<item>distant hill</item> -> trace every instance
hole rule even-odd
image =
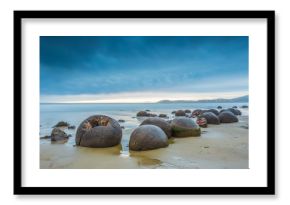
[[[247,94],[246,96],[236,97],[238,98],[226,99],[221,98],[219,99],[203,100],[192,101],[190,100],[163,100],[156,102],[159,103],[221,103],[234,102],[232,103],[239,102],[248,102],[249,98],[249,97]]]

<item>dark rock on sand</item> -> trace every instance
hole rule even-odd
[[[82,122],[79,126],[77,130],[76,137],[76,145],[80,146],[89,147],[109,147],[114,146],[120,144],[120,143],[122,136],[122,130],[118,122],[115,120],[107,116],[103,115],[95,115],[88,118]]]
[[[145,111],[140,111],[137,113],[137,117],[155,117],[158,115],[150,113],[149,113]]]
[[[218,106],[217,109],[222,109],[222,106]]]
[[[196,136],[200,136],[201,133],[200,128],[193,120],[183,117],[185,118],[177,118],[173,119],[171,123],[172,133],[173,137],[185,137]]]
[[[218,116],[211,112],[205,112],[201,114],[200,117],[204,117],[207,121],[208,124],[220,124],[220,122]]]
[[[229,111],[236,115],[241,115],[241,111],[237,109],[233,108],[229,108],[223,111]]]
[[[68,139],[68,135],[62,130],[61,129],[56,127],[56,128],[53,129],[51,133],[51,141],[59,141],[66,140]]]
[[[175,116],[185,116],[186,115],[184,110],[179,110],[175,112]]]
[[[68,129],[75,129],[77,127],[73,125],[72,126],[68,126]]]
[[[191,113],[191,110],[187,109],[183,112],[187,113]]]
[[[159,114],[159,117],[163,118],[167,118],[168,116],[165,114]]]
[[[225,111],[219,114],[219,118],[221,123],[229,123],[238,122],[238,118],[233,113],[229,111]]]
[[[206,118],[202,117],[198,117],[196,121],[196,122],[199,126],[203,128],[207,128],[208,127]]]
[[[172,111],[171,114],[175,114],[176,112],[177,111]]]
[[[218,116],[219,115],[219,111],[218,111],[215,109],[210,109],[202,112],[211,112]]]
[[[137,113],[137,117],[145,117],[149,115],[146,111],[140,111]]]
[[[238,107],[236,106],[231,107],[235,109]]]
[[[54,124],[53,128],[56,127],[66,127],[70,126],[69,123],[68,123],[64,121],[62,121],[58,122],[55,126]]]
[[[158,127],[154,125],[141,125],[133,131],[130,137],[129,145],[129,149],[131,150],[138,151],[150,150],[155,149],[166,147],[168,146],[168,140],[166,135],[161,128]]]
[[[192,118],[199,116],[203,111],[201,109],[197,109],[193,111],[191,117],[194,117]]]
[[[124,123],[125,121],[126,120],[120,119],[119,118],[118,122]]]
[[[163,119],[158,118],[154,118],[150,117],[151,118],[148,118],[141,123],[141,127],[143,125],[153,125],[157,126],[163,130],[169,139],[172,135],[172,132],[170,124]]]
[[[248,106],[247,105],[243,105],[243,106],[240,107],[242,108],[248,108]]]
[[[51,136],[47,135],[45,136],[39,138],[41,139],[51,139]]]
[[[144,111],[148,112],[152,111],[148,109]]]

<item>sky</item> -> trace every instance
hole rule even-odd
[[[113,103],[124,102],[156,102],[160,100],[192,100],[239,97],[248,94],[248,36],[243,36],[40,36],[40,98],[42,103],[56,102],[79,103],[98,102],[103,103],[108,102]]]

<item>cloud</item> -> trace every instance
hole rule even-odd
[[[41,95],[72,95],[93,94],[93,95],[142,92],[147,92],[152,90],[181,92],[223,92],[247,90],[248,86],[248,37],[176,37],[172,36],[162,37],[125,37],[67,37],[41,37],[40,42],[41,46],[40,65],[40,87]]]
[[[209,99],[224,98],[228,98],[228,99],[242,96],[248,94],[248,91],[232,92],[219,92],[211,93],[197,92],[193,93],[189,92],[164,92],[149,91],[145,92],[139,92],[123,93],[101,94],[93,94],[71,95],[41,95],[41,103],[132,103],[157,102],[161,100],[192,100]]]

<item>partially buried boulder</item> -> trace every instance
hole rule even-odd
[[[238,118],[233,113],[229,111],[225,111],[219,114],[219,118],[221,123],[231,123],[238,122]]]
[[[241,115],[241,111],[237,109],[233,108],[229,108],[225,110],[222,111],[224,112],[225,111],[229,111],[233,113],[235,115]]]
[[[191,110],[187,109],[183,112],[187,113],[191,113]]]
[[[179,110],[175,112],[175,116],[185,116],[186,115],[184,110]]]
[[[191,117],[196,117],[200,115],[203,111],[201,109],[197,109],[193,111]]]
[[[137,117],[145,117],[149,115],[146,111],[140,111],[137,113]]]
[[[107,116],[103,115],[95,115],[88,118],[82,122],[79,126],[77,130],[76,137],[76,145],[80,146],[89,147],[109,147],[114,146],[120,144],[120,143],[122,136],[122,130],[118,122],[115,120]]]
[[[165,114],[159,114],[159,117],[163,118],[167,118],[168,116]]]
[[[215,109],[210,109],[203,112],[211,112],[218,116],[219,115],[219,111],[218,111]]]
[[[51,141],[61,141],[66,140],[68,139],[68,135],[62,130],[61,129],[56,127],[56,128],[53,129],[51,133]]]
[[[168,139],[165,133],[164,133],[162,129],[154,125],[141,125],[133,131],[130,137],[129,145],[129,149],[135,151],[142,151],[156,149],[166,147],[168,146]]]
[[[143,125],[153,125],[157,126],[163,130],[169,139],[172,135],[172,132],[170,124],[163,119],[150,117],[151,118],[148,118],[141,123],[141,127]]]
[[[220,124],[220,122],[218,116],[211,112],[205,112],[201,114],[200,117],[204,117],[207,121],[207,124]]]
[[[151,113],[149,113],[145,111],[139,111],[136,116],[139,117],[155,117],[158,115]]]
[[[200,136],[201,133],[200,128],[193,120],[183,117],[185,118],[177,118],[173,119],[171,123],[172,133],[173,137],[185,137],[196,136]]]
[[[218,106],[217,109],[222,109],[222,106]]]
[[[196,122],[199,126],[203,128],[207,128],[207,122],[206,118],[202,117],[198,117],[196,121]]]

